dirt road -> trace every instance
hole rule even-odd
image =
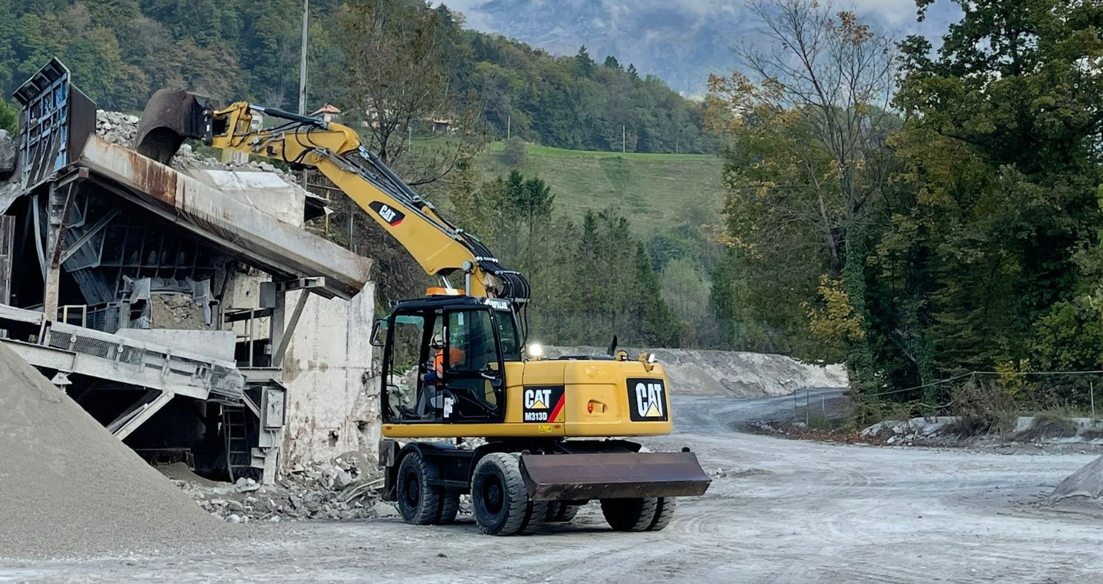
[[[1034,504],[1060,480],[1094,458],[1089,454],[1004,455],[957,450],[898,449],[792,441],[732,432],[729,420],[766,415],[770,409],[763,401],[722,402],[698,398],[678,400],[679,434],[648,443],[653,449],[692,446],[710,473],[722,469],[704,498],[682,501],[672,526],[660,533],[620,534],[608,532],[595,508],[586,508],[575,525],[539,535],[510,538],[481,537],[472,523],[446,527],[409,527],[394,519],[360,523],[285,524],[247,528],[239,545],[214,547],[210,545],[134,557],[41,562],[0,562],[0,582],[112,582],[157,580],[179,582],[485,582],[489,583],[642,581],[703,584],[713,582],[1001,582],[1091,582],[1103,576],[1103,533],[1097,519],[1038,508]]]

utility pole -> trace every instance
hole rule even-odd
[[[507,116],[507,142],[511,137],[511,116]]]
[[[299,94],[298,115],[306,115],[306,107],[307,95],[306,91],[307,81],[308,30],[309,22],[309,0],[304,0],[302,27],[301,58],[300,67],[300,81]]]
[[[626,151],[626,129],[624,125],[622,125],[622,154],[627,152]]]

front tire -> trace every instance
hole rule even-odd
[[[656,518],[658,502],[656,498],[651,497],[647,498],[619,499],[601,499],[601,506],[605,519],[614,530],[618,531],[641,532],[649,529]]]
[[[650,531],[659,531],[667,527],[673,518],[676,507],[676,498],[672,497],[658,497],[655,516],[647,530]]]
[[[436,478],[437,470],[433,464],[425,460],[420,453],[413,451],[404,457],[399,466],[397,484],[397,501],[399,511],[405,522],[416,525],[428,525],[439,522],[441,511],[443,488],[429,486],[429,480]]]
[[[509,453],[489,453],[478,462],[474,471],[471,486],[471,495],[475,519],[481,531],[489,535],[505,536],[517,534],[525,526],[530,504],[520,470],[518,457]]]

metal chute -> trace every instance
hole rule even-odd
[[[643,452],[553,454],[547,455],[526,453],[521,456],[520,467],[530,499],[537,500],[575,500],[656,497],[700,496],[704,494],[711,482],[693,452],[660,453]]]

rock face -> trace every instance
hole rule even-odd
[[[670,349],[649,350],[666,369],[672,392],[678,395],[756,397],[787,395],[802,389],[810,388],[847,387],[847,378],[844,366],[807,364],[782,355],[737,352]],[[547,347],[548,356],[553,358],[566,355],[604,355],[605,348],[589,347]],[[631,358],[635,359],[641,350],[626,348]]]

